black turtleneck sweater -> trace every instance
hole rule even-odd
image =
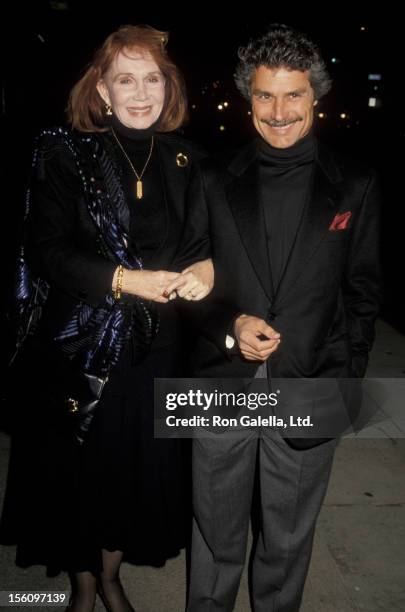
[[[155,140],[151,157],[142,176],[143,192],[143,199],[136,199],[136,186],[137,178],[127,159],[111,133],[111,139],[117,151],[117,155],[121,162],[123,185],[130,211],[130,227],[129,234],[135,251],[141,256],[146,268],[152,263],[153,258],[164,238],[166,229],[166,212],[159,159]],[[156,122],[146,129],[135,129],[124,126],[113,114],[110,125],[138,174],[140,175],[150,153],[152,138],[155,132]]]
[[[298,228],[304,208],[310,182],[315,152],[315,140],[312,134],[309,134],[292,146],[284,149],[273,147],[262,139],[258,143],[258,154],[260,178],[260,194],[264,215],[268,240],[268,251],[274,289],[276,290],[282,277]]]

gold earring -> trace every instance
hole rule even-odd
[[[110,104],[106,104],[105,107],[105,111],[107,116],[111,116],[113,114],[111,105]]]

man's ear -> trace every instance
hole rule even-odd
[[[109,94],[108,89],[103,79],[100,79],[97,83],[96,87],[99,94],[105,103],[111,106],[111,103]]]

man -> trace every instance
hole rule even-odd
[[[195,177],[190,198],[190,217],[182,255],[189,260],[204,244],[211,249],[215,270],[215,288],[200,315],[204,332],[194,353],[194,373],[201,377],[351,378],[364,376],[374,336],[374,325],[381,297],[378,249],[378,219],[379,197],[373,172],[332,153],[313,136],[314,110],[320,98],[330,89],[330,80],[317,47],[306,36],[287,27],[274,24],[265,36],[239,50],[240,60],[235,77],[238,88],[251,102],[251,115],[259,137],[224,163],[205,160]],[[259,463],[261,526],[252,559],[252,605],[255,612],[289,612],[298,611],[310,560],[315,523],[325,495],[337,439],[286,439],[271,429],[258,438],[231,439],[203,438],[193,441],[194,514],[189,612],[232,611],[245,559],[257,450]]]

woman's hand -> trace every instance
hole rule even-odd
[[[211,259],[207,259],[196,263],[183,270],[181,274],[170,284],[165,289],[164,296],[169,297],[174,291],[179,296],[191,301],[197,301],[202,299],[210,293],[214,284],[214,267]]]
[[[150,300],[161,303],[168,303],[170,294],[166,296],[163,293],[166,287],[181,275],[175,272],[142,270],[132,270],[124,269],[122,281],[122,292],[138,296],[146,300]],[[115,272],[112,285],[114,289],[116,286],[116,278],[117,274]]]

